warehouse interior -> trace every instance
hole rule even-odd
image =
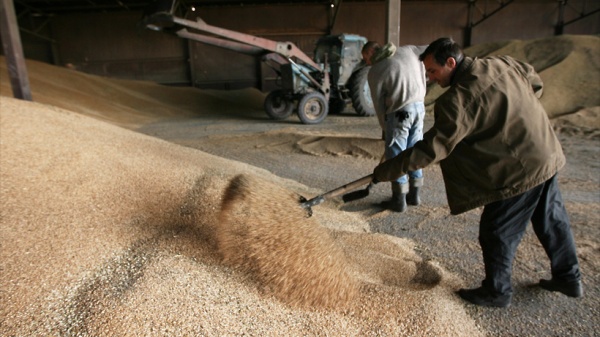
[[[600,329],[600,97],[600,0],[199,0],[159,1],[119,0],[0,0],[0,28],[3,45],[0,61],[0,336],[339,336],[416,337],[595,336]],[[334,114],[332,100],[326,118],[305,125],[299,114],[276,119],[265,113],[267,100],[282,83],[280,75],[263,62],[274,48],[284,55],[308,55],[306,61],[290,56],[289,63],[332,62],[316,50],[317,42],[331,34],[398,44],[426,44],[441,36],[452,36],[473,57],[507,55],[531,64],[543,80],[544,92],[540,100],[568,161],[557,175],[580,258],[584,295],[578,299],[541,289],[538,280],[552,278],[550,262],[531,225],[521,240],[513,266],[513,301],[508,308],[488,308],[466,303],[455,291],[479,286],[485,273],[478,236],[481,207],[458,215],[450,214],[443,173],[438,163],[425,168],[420,204],[398,213],[380,207],[391,196],[390,183],[365,184],[381,161],[384,144],[378,117],[357,110],[351,101]],[[444,88],[429,82],[425,99],[424,131],[437,122],[434,107]],[[187,24],[212,29],[200,43]],[[252,39],[251,44],[219,40],[226,35]],[[354,201],[328,193],[353,190]],[[303,97],[323,91],[323,81]],[[353,54],[351,67],[362,62]]]
[[[254,87],[266,92],[273,88],[274,76],[259,58],[180,37],[147,29],[139,23],[147,13],[159,10],[174,10],[178,16],[191,20],[202,19],[210,25],[275,41],[291,41],[308,55],[312,56],[317,38],[333,34],[357,34],[370,40],[419,45],[426,44],[441,36],[450,36],[464,46],[516,39],[532,39],[567,34],[600,34],[600,2],[587,0],[448,0],[444,1],[426,0],[302,0],[221,0],[199,1],[186,0],[168,1],[113,0],[71,1],[16,0],[14,6],[25,58],[74,68],[87,73],[115,78],[143,80],[169,85],[178,85],[217,89],[234,89]]]

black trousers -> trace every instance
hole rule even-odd
[[[489,291],[498,295],[512,294],[511,278],[513,262],[517,247],[526,231],[527,225],[531,221],[535,233],[550,260],[552,277],[557,280],[568,281],[580,280],[581,278],[575,244],[569,220],[558,185],[556,175],[544,183],[518,196],[485,205],[480,221],[479,240],[482,250],[485,269],[485,278],[482,284]]]

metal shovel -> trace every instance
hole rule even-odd
[[[311,207],[318,205],[330,198],[338,196],[345,193],[342,198],[344,202],[347,202],[363,198],[369,195],[370,190],[374,184],[373,181],[373,174],[361,178],[332,190],[308,200],[302,197],[300,201],[301,207],[308,209],[309,216],[313,215]],[[353,190],[367,184],[369,184],[365,189],[356,191]],[[347,193],[350,191],[354,192]]]

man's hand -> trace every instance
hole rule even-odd
[[[374,168],[372,181],[374,185],[380,182],[385,181],[385,179],[382,179],[382,173],[384,170],[382,166],[385,162],[386,161],[382,161]]]
[[[393,158],[387,160],[383,160],[374,168],[373,175],[373,181],[377,183],[382,182],[391,181],[397,179],[407,172],[398,172],[398,167],[394,163]]]

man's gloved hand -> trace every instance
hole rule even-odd
[[[386,161],[382,161],[374,168],[372,181],[374,185],[375,184],[376,184],[383,181],[381,175],[380,176],[382,169],[382,164]],[[379,176],[378,174],[379,172]]]
[[[373,179],[372,179],[374,183],[389,181],[394,180],[407,173],[403,172],[396,172],[397,168],[394,167],[394,163],[393,158],[388,160],[383,160],[374,168],[373,173]]]

